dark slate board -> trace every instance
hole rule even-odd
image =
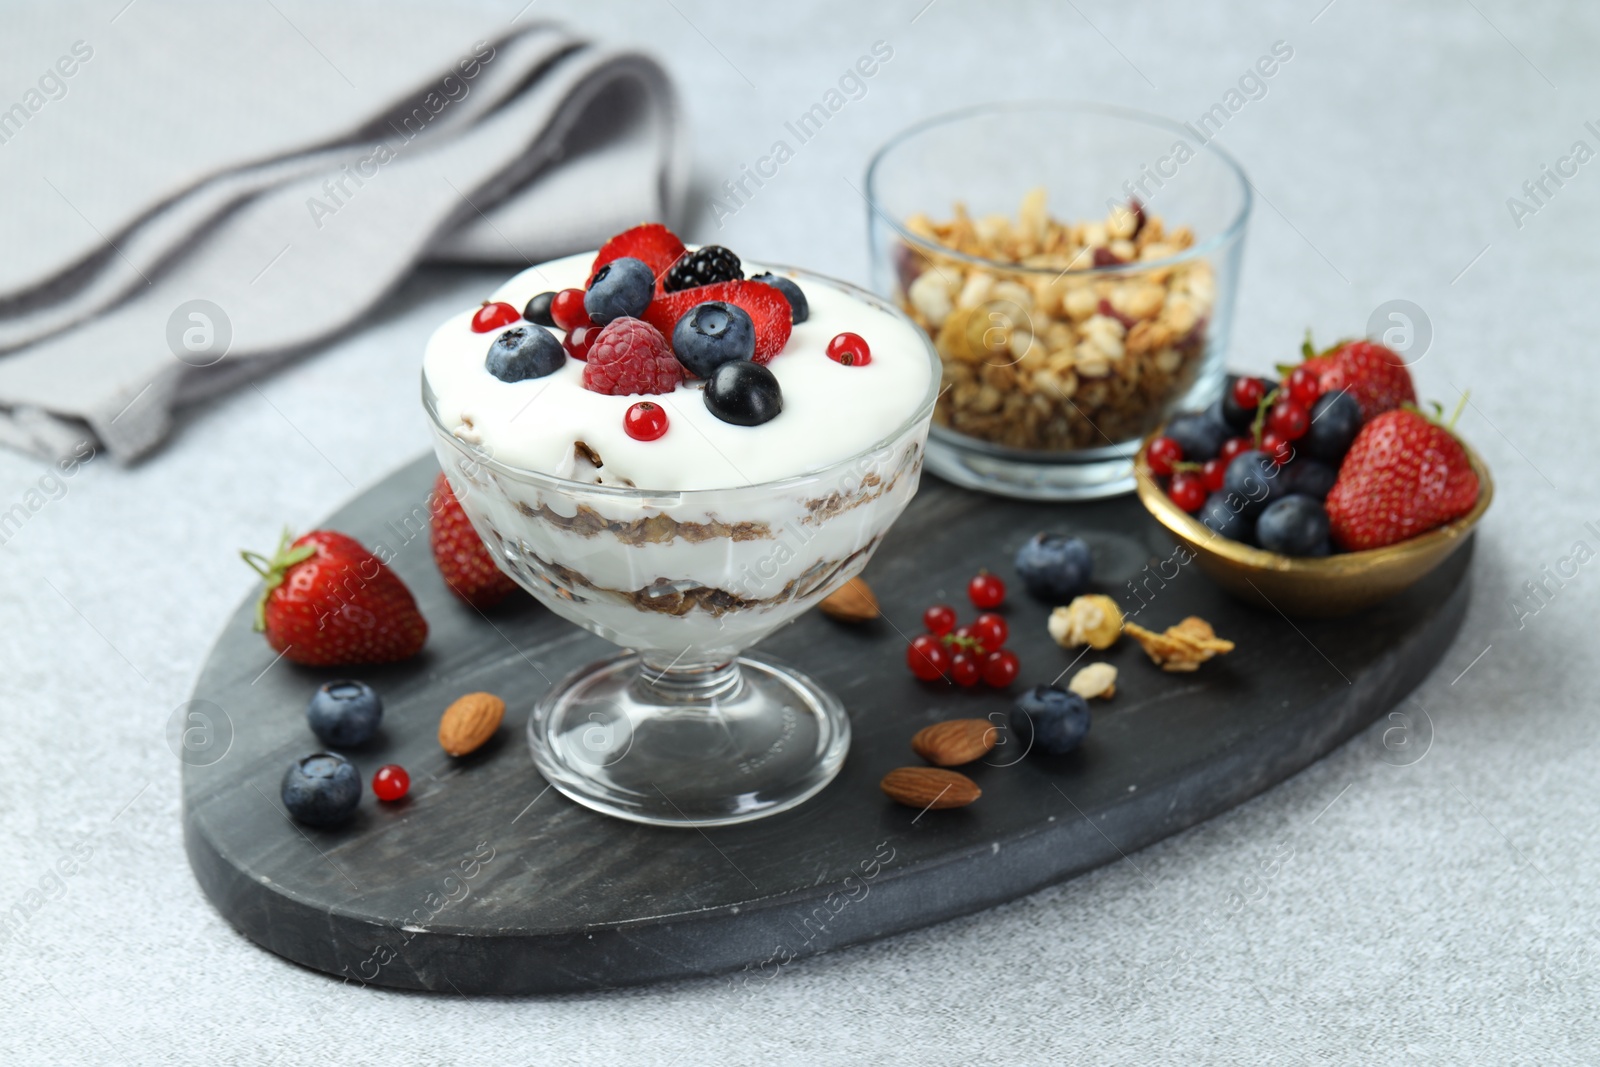
[[[389,477],[325,523],[388,550],[433,627],[425,653],[406,665],[362,672],[386,697],[385,725],[374,747],[352,754],[367,781],[381,763],[401,762],[413,776],[412,796],[398,806],[378,805],[369,790],[351,824],[324,832],[289,823],[276,797],[284,766],[320,746],[304,724],[303,707],[314,686],[339,674],[275,662],[243,604],[222,632],[196,687],[194,707],[213,723],[184,761],[186,847],[199,883],[221,913],[244,934],[277,954],[353,982],[447,992],[498,994],[587,990],[726,972],[734,982],[759,981],[790,960],[974,912],[1102,865],[1225,810],[1301,770],[1393,707],[1428,674],[1453,639],[1467,607],[1470,545],[1406,595],[1354,619],[1296,623],[1229,600],[1192,566],[1164,584],[1150,577],[1174,547],[1133,497],[1065,507],[983,497],[929,478],[866,572],[887,619],[851,629],[813,613],[764,644],[836,691],[851,713],[855,742],[841,775],[801,808],[747,825],[705,831],[664,829],[611,820],[568,801],[537,777],[523,734],[531,703],[555,680],[612,647],[525,600],[483,617],[452,599],[433,569],[420,510],[437,466],[429,455]],[[917,762],[907,746],[913,731],[936,720],[1006,711],[1007,695],[920,684],[903,668],[903,646],[925,606],[943,599],[964,609],[964,581],[982,565],[1013,580],[1009,559],[1019,542],[1041,527],[1080,532],[1096,548],[1099,588],[1132,605],[1131,579],[1156,592],[1139,621],[1156,629],[1198,613],[1240,647],[1191,675],[1160,673],[1128,639],[1102,656],[1121,668],[1116,699],[1096,705],[1094,728],[1081,750],[1060,760],[995,754],[969,771],[985,792],[972,808],[922,814],[886,801],[876,783],[891,768]],[[456,762],[434,740],[439,712],[457,694],[486,689],[508,698],[507,722],[487,748]],[[1051,680],[1072,660],[1045,633],[1046,606],[1030,601],[1014,582],[1006,610],[1028,684]]]

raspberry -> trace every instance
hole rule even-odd
[[[635,318],[621,317],[606,325],[589,348],[583,374],[583,386],[593,391],[614,395],[671,393],[683,379],[683,369],[662,334],[650,324]]]

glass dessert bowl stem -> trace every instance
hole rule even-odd
[[[710,826],[743,822],[795,807],[825,787],[842,766],[850,741],[849,719],[837,700],[805,675],[768,657],[746,654],[718,663],[674,664],[654,655],[625,652],[569,675],[536,704],[528,725],[530,746],[541,775],[572,799],[603,813],[650,824]]]
[[[852,731],[843,705],[807,675],[771,655],[745,651],[803,613],[861,571],[916,491],[939,380],[938,358],[930,342],[887,302],[852,286],[803,271],[791,271],[813,293],[830,286],[903,320],[928,371],[925,393],[909,418],[900,412],[881,438],[864,451],[795,477],[724,488],[658,491],[572,480],[503,463],[447,427],[425,374],[422,388],[438,456],[462,507],[498,565],[550,610],[621,647],[623,651],[570,673],[533,704],[527,726],[530,747],[539,772],[566,797],[606,815],[653,825],[707,827],[745,822],[788,810],[818,793],[840,771]]]

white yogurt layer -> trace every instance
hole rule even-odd
[[[795,327],[785,349],[768,364],[783,389],[783,412],[765,424],[748,428],[720,421],[704,406],[700,381],[688,381],[670,394],[625,397],[597,393],[582,387],[583,363],[569,357],[561,369],[543,378],[507,384],[485,369],[485,355],[501,330],[475,334],[469,326],[475,307],[450,318],[430,337],[423,368],[435,396],[440,420],[446,429],[504,464],[566,478],[663,491],[741,487],[817,471],[865,450],[898,430],[923,404],[933,370],[926,337],[911,323],[835,287],[798,280],[811,308],[808,321]],[[530,268],[507,281],[490,297],[520,309],[539,292],[583,286],[595,254],[583,253]],[[623,428],[625,410],[643,398],[661,404],[670,419],[668,433],[653,442],[634,441]],[[844,330],[861,335],[871,348],[871,362],[864,366],[843,366],[825,355],[827,342]],[[603,468],[598,474],[575,458],[574,443],[581,441],[601,457]],[[766,269],[746,264],[747,275]]]

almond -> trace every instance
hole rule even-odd
[[[966,806],[981,797],[981,790],[970,778],[957,772],[931,767],[918,766],[898,768],[888,773],[881,781],[880,787],[888,797],[899,804],[920,809],[946,809]]]
[[[880,613],[878,602],[870,588],[860,577],[855,577],[820,602],[818,606],[828,616],[840,621],[850,623],[864,622],[877,618]]]
[[[441,718],[438,731],[438,740],[443,749],[451,756],[465,755],[481,747],[498,729],[505,711],[505,702],[500,698],[487,692],[475,692],[460,697],[448,707]]]
[[[998,728],[987,719],[969,718],[941,722],[925,727],[913,736],[911,745],[916,754],[936,766],[945,767],[969,763],[983,756],[994,747],[998,739]]]

